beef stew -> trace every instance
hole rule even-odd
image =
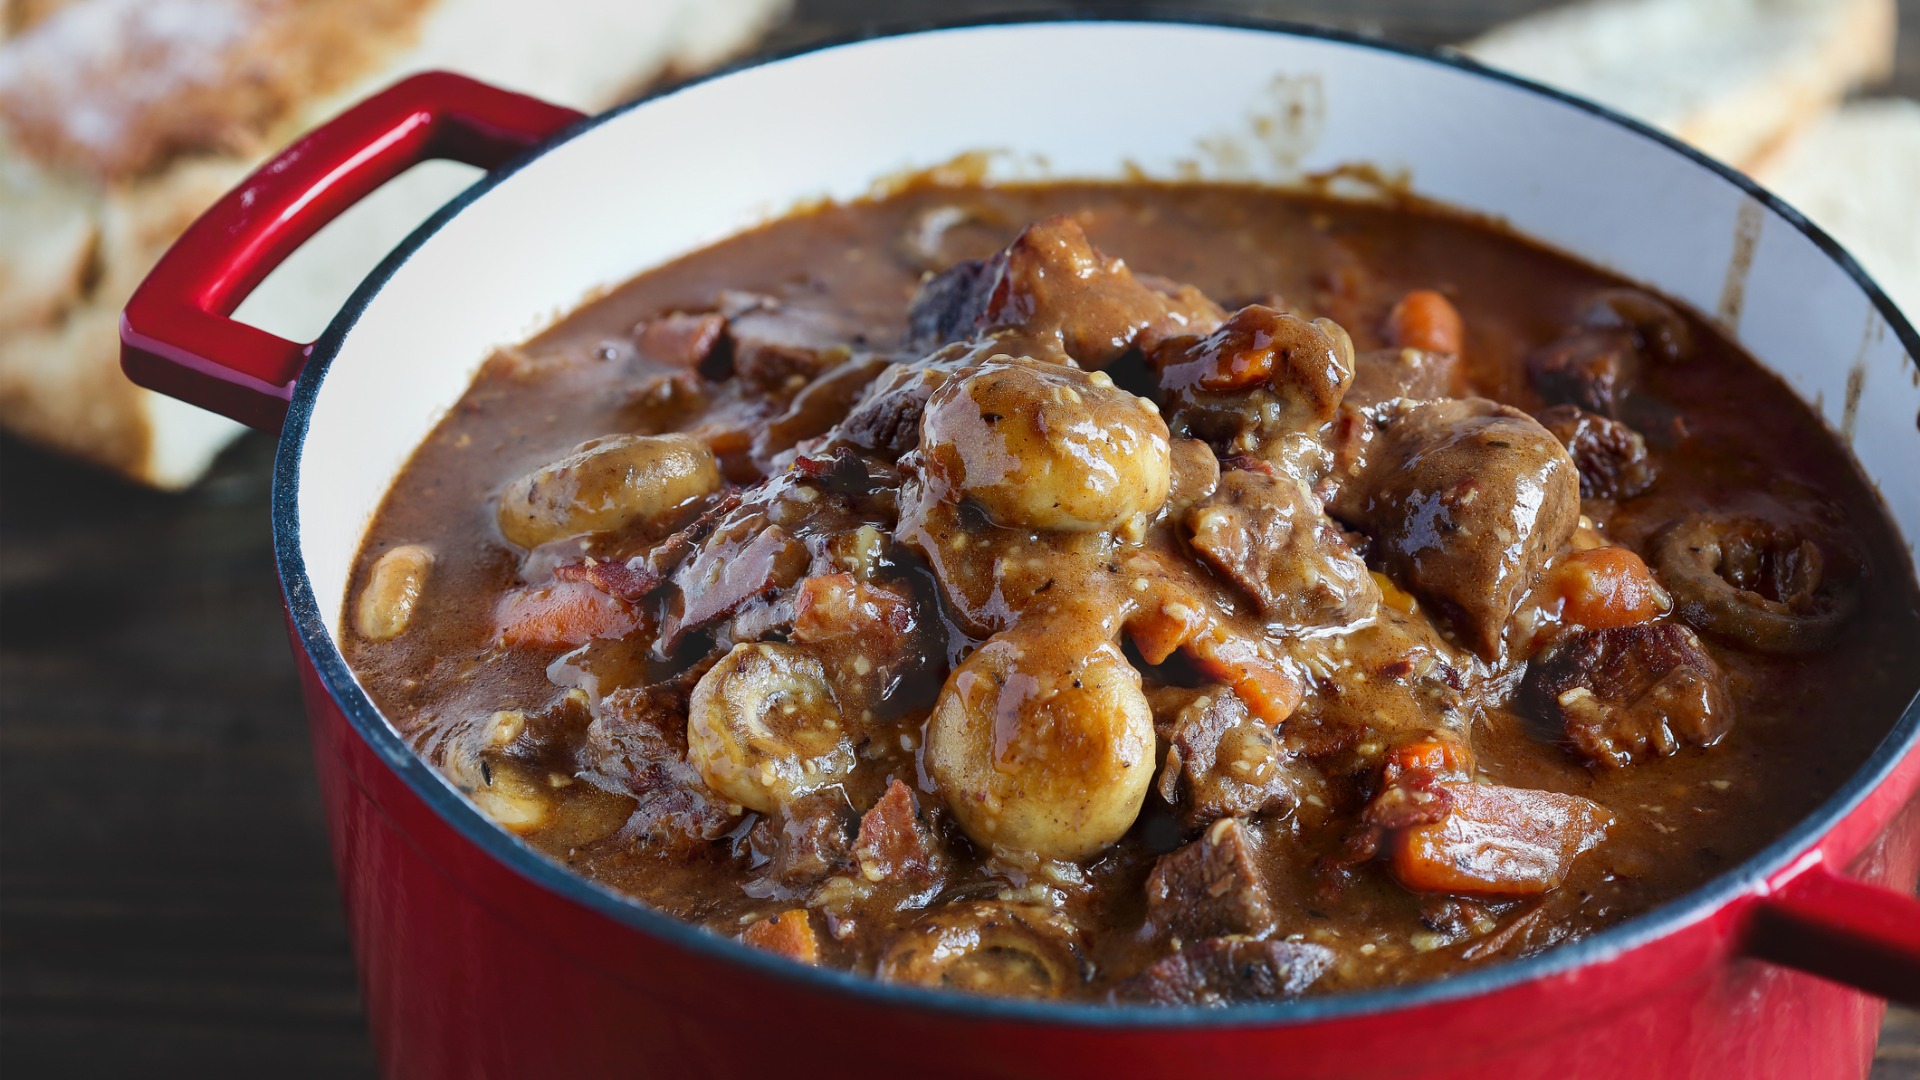
[[[881,199],[802,212],[647,273],[488,363],[396,481],[368,534],[349,592],[346,655],[387,717],[489,816],[559,862],[670,914],[799,960],[972,993],[1218,1005],[1405,982],[1543,950],[1628,918],[1727,869],[1808,812],[1866,755],[1919,684],[1920,602],[1901,541],[1837,438],[1792,394],[1695,314],[1484,224],[1423,205],[1347,203],[1250,187],[1130,183],[991,188],[908,186]]]

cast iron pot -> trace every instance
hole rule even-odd
[[[462,391],[490,346],[517,341],[598,290],[811,199],[862,195],[878,177],[982,150],[990,178],[1198,175],[1285,183],[1361,162],[1430,198],[1502,219],[1517,230],[1710,312],[1844,433],[1907,536],[1920,536],[1919,337],[1847,256],[1799,215],[1740,176],[1624,118],[1463,61],[1314,30],[1214,23],[1071,20],[956,27],[852,42],[757,64],[591,118],[446,73],[415,77],[371,98],[277,156],[190,229],[132,298],[123,321],[124,367],[137,382],[280,434],[272,523],[294,650],[304,679],[314,752],[378,1060],[395,1077],[663,1076],[1020,1077],[1811,1077],[1864,1075],[1886,998],[1920,1001],[1920,906],[1910,896],[1920,864],[1920,710],[1849,721],[1886,725],[1881,745],[1819,810],[1746,863],[1660,909],[1568,947],[1421,986],[1219,1010],[1154,1010],[957,997],[800,967],[676,922],[572,875],[490,824],[395,735],[344,663],[336,641],[349,565],[367,521],[406,456]],[[492,170],[392,252],[315,344],[285,341],[228,317],[273,266],[340,212],[419,160],[449,157]]]

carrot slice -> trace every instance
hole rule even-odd
[[[1458,354],[1463,349],[1464,327],[1460,314],[1445,296],[1433,290],[1415,290],[1405,294],[1392,310],[1388,320],[1389,338],[1396,347],[1418,349],[1432,352]]]
[[[1155,605],[1136,612],[1126,623],[1127,636],[1148,664],[1162,664],[1181,646],[1191,639],[1204,627],[1206,620],[1197,603],[1181,589],[1169,586]]]
[[[1464,777],[1472,768],[1473,761],[1470,749],[1456,740],[1435,734],[1419,740],[1396,747],[1387,754],[1382,783],[1389,784],[1401,773],[1416,770],[1426,771],[1438,777]]]
[[[1404,614],[1410,614],[1417,608],[1417,601],[1412,595],[1404,591],[1393,579],[1378,571],[1369,571],[1379,588],[1385,605]]]
[[[807,911],[803,909],[792,909],[751,925],[740,936],[744,943],[808,964],[816,964],[818,960],[818,942]]]
[[[584,582],[563,581],[522,589],[506,595],[496,608],[495,619],[499,641],[504,645],[543,648],[573,647],[598,638],[621,637],[637,628],[640,616],[632,606]]]
[[[1390,839],[1389,866],[1396,880],[1411,890],[1498,899],[1540,895],[1562,884],[1575,859],[1601,842],[1615,819],[1604,807],[1578,796],[1462,782],[1439,784],[1451,797],[1451,806],[1442,821],[1400,830]]]
[[[1203,637],[1189,642],[1185,648],[1203,672],[1226,683],[1242,701],[1253,716],[1270,725],[1276,725],[1288,718],[1300,705],[1305,691],[1300,681],[1277,662],[1260,654],[1251,643],[1244,640]]]
[[[1656,617],[1667,605],[1661,590],[1642,558],[1624,547],[1606,546],[1571,552],[1553,569],[1553,592],[1563,600],[1562,620],[1592,629],[1606,629],[1639,624]]]

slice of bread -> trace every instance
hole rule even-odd
[[[1606,104],[1671,133],[1730,164],[1748,168],[1837,105],[1850,89],[1885,76],[1891,69],[1896,33],[1895,0],[1588,0],[1511,22],[1461,47],[1481,61]]]
[[[1826,117],[1768,161],[1755,176],[1840,241],[1910,319],[1920,319],[1920,101],[1889,98],[1854,102]]]
[[[525,0],[34,0],[10,1],[0,21],[13,36],[0,45],[0,426],[161,488],[190,485],[240,428],[127,382],[118,369],[117,314],[149,267],[195,216],[277,148],[366,94],[413,72],[444,67],[580,109],[596,111],[659,79],[698,70],[748,48],[791,0],[544,0],[532,18]],[[468,181],[459,168],[423,169],[380,192],[350,228],[328,229],[281,268],[241,310],[240,318],[290,337],[312,338],[367,270],[420,220]]]

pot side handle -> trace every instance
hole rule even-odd
[[[271,271],[332,219],[414,165],[441,157],[488,169],[499,166],[582,119],[581,113],[447,72],[430,72],[406,78],[347,110],[269,160],[194,222],[152,269],[130,299],[120,321],[122,369],[133,382],[258,428],[276,432],[284,420],[294,385],[312,348],[232,320],[229,316]]]
[[[1907,1005],[1920,1005],[1920,899],[1844,876],[1814,860],[1758,902],[1745,947],[1750,955],[1812,974]]]

